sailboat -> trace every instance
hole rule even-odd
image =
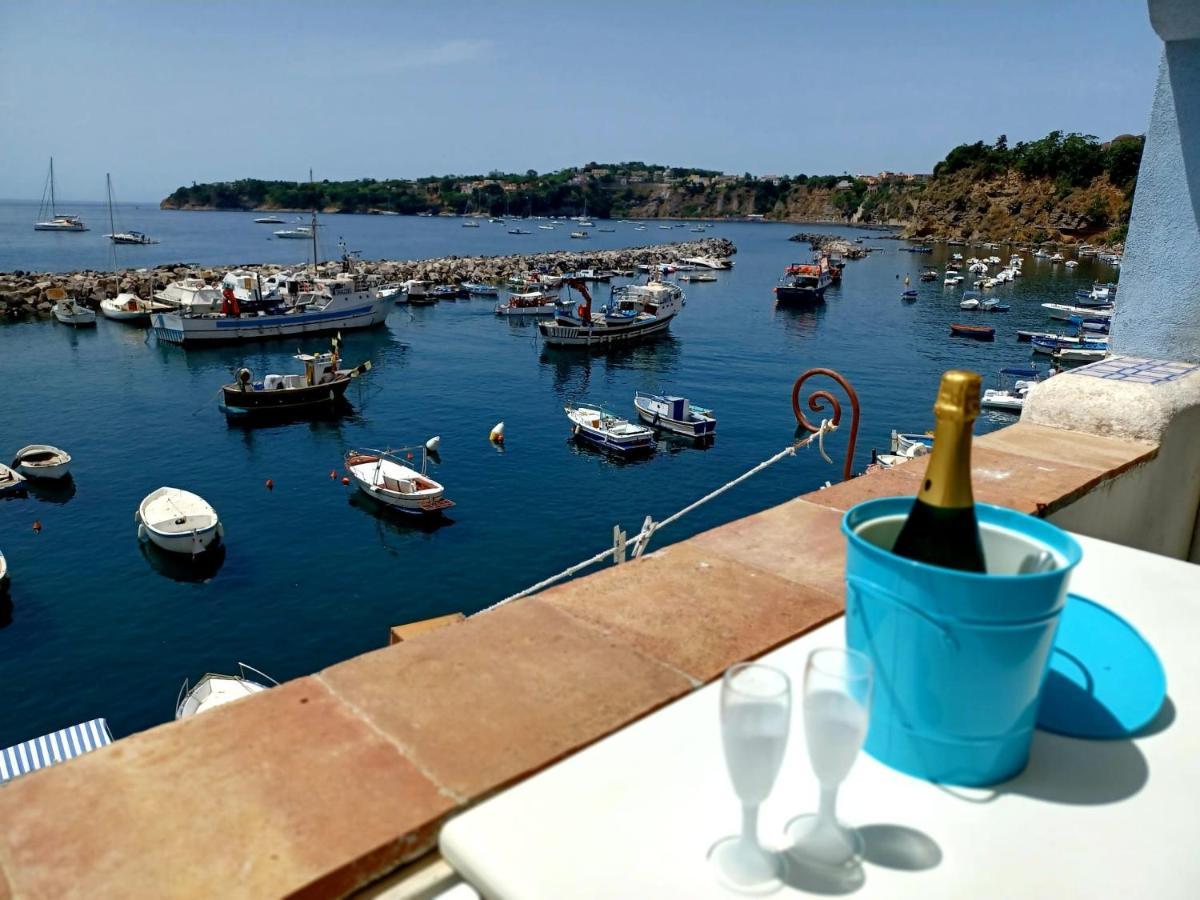
[[[55,198],[54,173],[53,159],[51,156],[47,186],[44,190],[41,204],[38,215],[39,221],[34,223],[34,231],[80,232],[87,231],[87,227],[78,216],[74,215],[57,213]],[[48,211],[49,217],[45,218]],[[47,205],[47,194],[49,201]]]
[[[113,211],[111,180],[111,175],[106,172],[107,197],[111,231],[107,236],[114,244],[137,245],[157,244],[158,241],[139,231],[116,232]]]
[[[474,199],[475,193],[473,190],[471,195],[464,207],[462,227],[476,228],[480,227],[477,218],[479,214],[474,209]]]

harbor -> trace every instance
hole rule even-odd
[[[858,389],[865,410],[854,470],[867,468],[871,449],[889,450],[891,431],[919,432],[931,425],[927,394],[950,366],[974,367],[995,388],[1004,367],[1048,366],[1016,332],[1057,330],[1041,303],[1071,304],[1076,291],[1112,278],[1112,267],[1087,257],[1074,269],[1028,258],[1025,277],[995,289],[1012,311],[986,319],[999,329],[993,344],[950,339],[946,325],[961,318],[962,291],[917,279],[925,267],[943,268],[960,248],[936,244],[931,254],[909,254],[877,232],[821,226],[817,232],[878,249],[845,265],[843,277],[812,306],[778,304],[772,289],[786,267],[809,258],[785,224],[721,223],[701,242],[685,245],[472,256],[476,230],[422,217],[349,217],[378,232],[356,236],[374,254],[409,246],[431,246],[431,258],[400,263],[366,259],[363,268],[392,282],[413,276],[438,284],[454,276],[502,282],[519,273],[651,266],[686,296],[665,334],[630,346],[587,350],[549,345],[534,316],[498,317],[496,297],[389,306],[384,324],[344,332],[339,352],[347,368],[370,361],[370,371],[345,383],[340,410],[297,420],[224,415],[221,394],[244,367],[254,382],[303,370],[302,356],[328,352],[330,334],[192,347],[157,339],[148,327],[103,318],[93,328],[71,328],[35,312],[0,326],[0,372],[9,384],[32,383],[7,403],[3,433],[11,447],[43,442],[70,452],[72,480],[64,485],[31,484],[27,496],[0,501],[0,531],[13,589],[0,617],[0,638],[15,699],[0,711],[0,745],[102,715],[118,737],[171,719],[178,682],[246,662],[283,681],[379,646],[394,623],[483,608],[609,544],[614,524],[635,532],[645,516],[675,511],[779,449],[796,431],[786,397],[798,372],[817,363],[839,369]],[[350,450],[419,447],[436,435],[441,440],[425,471],[455,503],[435,520],[403,516],[341,480]],[[563,407],[580,404],[650,426],[634,401],[637,393],[683,397],[720,421],[714,437],[702,442],[656,429],[654,452],[622,454],[574,436]],[[133,514],[147,494],[164,485],[195,492],[215,509],[225,530],[222,544],[197,567],[138,541]],[[675,526],[678,539],[818,487],[832,476],[814,452],[757,475],[752,489],[733,490]],[[144,293],[147,274],[131,271],[17,277],[67,287],[87,301],[127,288]],[[156,287],[194,274],[219,283],[234,255],[218,246],[196,254],[211,264],[155,268]],[[646,272],[587,284],[599,310],[621,286],[646,282]],[[676,270],[668,263],[715,252],[735,261],[729,270]],[[636,243],[672,234],[614,224],[604,238]],[[291,256],[249,267],[264,274],[304,267],[299,240]],[[242,213],[175,213],[198,227],[243,219]],[[1016,421],[1012,412],[988,412],[978,422],[980,433]],[[906,275],[921,294],[912,304],[899,298]],[[503,444],[488,440],[498,422],[506,423]],[[494,243],[511,240],[495,224]]]

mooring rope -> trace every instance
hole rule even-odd
[[[652,536],[659,530],[677,521],[684,516],[758,473],[770,467],[816,441],[820,455],[825,462],[832,463],[823,446],[824,435],[838,428],[829,419],[822,421],[816,431],[762,462],[664,519],[655,523],[648,515],[641,531],[631,538],[626,538],[619,528],[614,528],[614,545],[608,549],[573,565],[527,588],[481,610],[474,615],[493,610],[510,602],[539,592],[591,566],[613,557],[617,564],[624,562],[627,547],[633,545],[633,558],[637,559],[643,554]]]

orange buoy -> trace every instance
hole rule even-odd
[[[32,527],[35,533],[39,533],[43,529],[39,520],[35,520]]]
[[[272,479],[268,478],[265,483],[265,487],[269,490],[273,490],[274,484]]]
[[[350,484],[350,480],[349,478],[344,476],[341,480],[342,484],[344,485],[348,485]]]
[[[406,458],[410,460],[413,459],[413,455],[411,451],[406,454]]]

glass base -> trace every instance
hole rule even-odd
[[[744,844],[740,836],[730,836],[720,840],[708,850],[708,861],[719,882],[728,889],[745,894],[765,894],[782,888],[782,865],[776,855],[762,848]]]
[[[838,823],[823,825],[816,814],[806,814],[796,817],[787,823],[785,830],[789,845],[785,853],[805,861],[828,867],[850,867],[860,863],[864,854],[864,842],[858,831]]]

